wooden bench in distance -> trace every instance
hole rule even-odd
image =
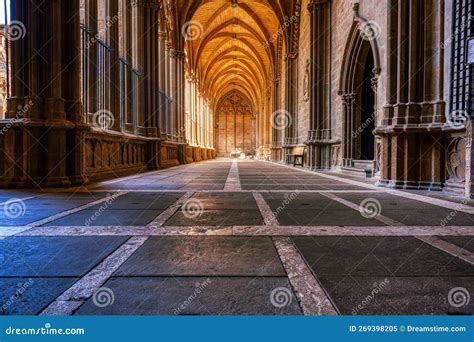
[[[293,158],[293,165],[294,167],[299,166],[304,166],[304,151],[305,147],[304,146],[300,146],[298,147],[293,147],[291,153],[287,155],[287,164],[290,164],[290,158]]]

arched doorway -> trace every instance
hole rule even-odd
[[[238,91],[233,91],[218,102],[216,114],[217,113],[216,131],[218,135],[217,142],[217,151],[219,157],[229,157],[233,154],[239,151],[248,155],[254,155],[256,147],[256,127],[254,111],[250,101],[245,95]]]
[[[376,108],[378,76],[380,72],[380,67],[376,37],[367,34],[368,30],[372,30],[371,23],[365,22],[360,18],[354,24],[351,30],[344,57],[339,94],[343,102],[342,151],[342,170],[363,176],[372,177],[377,171],[377,143],[373,132],[377,123],[377,113]]]

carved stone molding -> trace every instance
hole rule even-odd
[[[310,67],[311,65],[309,59],[306,61],[305,70],[305,74],[303,82],[303,99],[306,103],[307,102],[310,100]]]
[[[459,183],[465,182],[466,153],[466,141],[465,137],[457,137],[450,141],[447,150],[447,161],[446,167],[450,182]]]

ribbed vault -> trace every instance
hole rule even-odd
[[[284,19],[284,11],[278,1],[264,0],[204,0],[189,3],[181,2],[183,16],[182,20],[193,32],[186,41],[188,72],[196,76],[199,85],[199,89],[213,104],[217,104],[224,95],[237,90],[253,101],[253,106],[258,107],[264,94],[268,89],[274,68],[277,52],[276,41],[270,38],[278,32]]]

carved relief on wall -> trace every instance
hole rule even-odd
[[[457,137],[450,141],[447,151],[447,170],[450,182],[461,183],[465,182],[466,153],[466,141],[465,137]]]
[[[124,168],[137,167],[145,166],[146,156],[146,142],[142,141],[131,141],[118,138],[95,135],[90,135],[85,138],[85,145],[86,173],[94,173],[107,172],[111,170],[119,170]]]
[[[376,137],[376,143],[375,141],[376,146],[375,165],[374,173],[378,175],[381,171],[382,159],[382,140],[380,137]]]
[[[306,61],[305,74],[303,84],[303,99],[305,102],[309,101],[310,97],[310,61],[308,60]]]

